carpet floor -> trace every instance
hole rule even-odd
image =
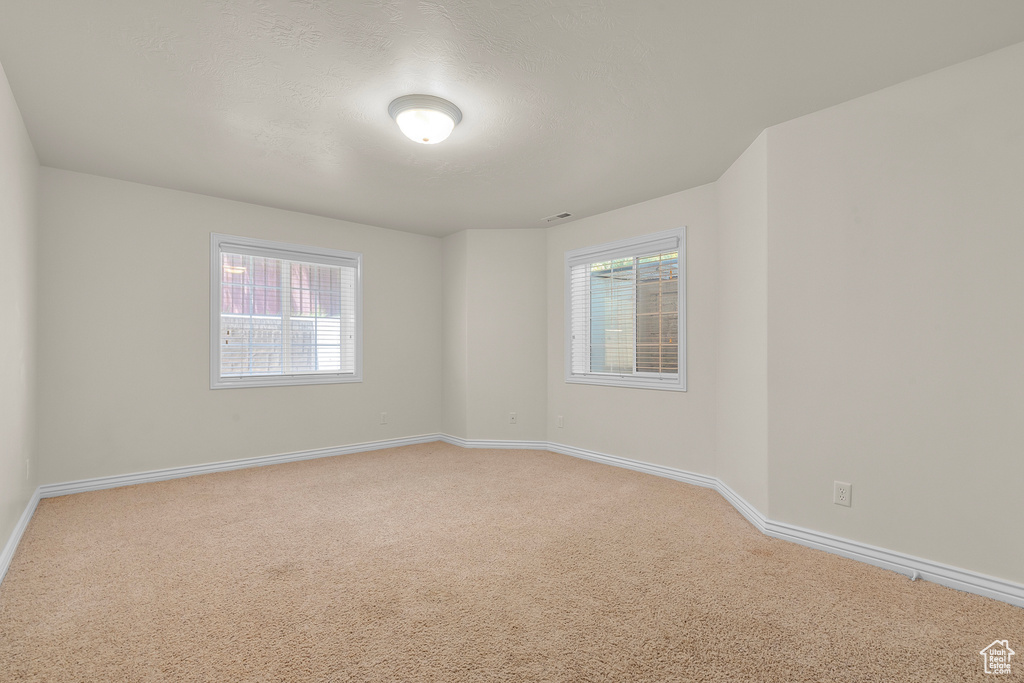
[[[0,681],[651,681],[1024,681],[1024,610],[761,535],[714,491],[547,452],[471,450],[438,443],[235,471],[41,500],[0,589]],[[1021,652],[1010,676],[985,676],[979,651],[998,638]]]

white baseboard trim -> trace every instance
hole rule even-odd
[[[475,440],[444,434],[439,434],[438,440],[464,448],[508,449],[525,450],[550,450],[550,443],[543,441],[501,440]]]
[[[189,466],[170,468],[123,475],[118,475],[39,486],[40,499],[130,485],[160,481],[212,473],[342,455],[437,441],[440,437],[436,433],[418,436],[362,443],[343,446],[256,457]]]
[[[0,582],[1,584],[8,570],[18,545],[34,513],[40,497],[40,493],[38,488],[36,488],[29,500],[27,505],[14,528],[7,542],[0,553]]]
[[[763,531],[766,535],[835,554],[903,574],[913,579],[922,579],[959,590],[976,594],[1024,607],[1024,585],[895,551],[772,520],[765,520]]]
[[[0,555],[0,583],[5,576],[16,549],[40,499],[57,496],[232,470],[377,450],[408,445],[440,441],[465,448],[544,450],[667,478],[716,490],[745,518],[762,533],[772,537],[828,552],[917,578],[1024,607],[1024,585],[824,533],[769,519],[718,478],[567,445],[544,441],[474,440],[443,434],[428,434],[417,436],[191,466],[165,469],[38,486]]]
[[[644,462],[560,444],[548,443],[546,450],[579,458],[654,475],[708,488],[716,488],[717,479],[709,476]]]
[[[714,488],[745,518],[756,528],[762,533],[767,533],[766,528],[767,519],[762,513],[723,482],[715,477],[715,484]]]

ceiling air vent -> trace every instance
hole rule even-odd
[[[573,214],[567,212],[563,212],[555,215],[550,216],[544,219],[546,222],[550,222],[567,218]]]

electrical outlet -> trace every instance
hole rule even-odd
[[[564,428],[564,416],[558,414],[557,419],[557,427],[560,428]]]
[[[833,500],[834,504],[849,507],[851,507],[852,499],[852,484],[844,482],[836,481],[834,483],[834,495]]]
[[[380,420],[379,424],[384,425],[388,423],[388,419],[387,412],[381,412],[380,415]]]
[[[26,458],[25,463],[25,475],[26,481],[30,479],[31,473],[31,460]]]
[[[517,413],[513,412],[512,411],[509,415],[509,424],[513,425],[517,424]]]

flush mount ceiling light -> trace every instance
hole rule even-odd
[[[398,98],[390,103],[388,110],[402,131],[409,139],[422,144],[434,144],[445,140],[462,118],[462,113],[456,105],[444,99],[428,95],[407,95]]]

